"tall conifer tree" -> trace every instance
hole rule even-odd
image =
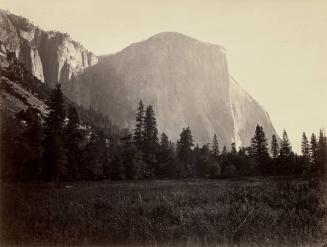
[[[48,107],[48,113],[45,119],[44,127],[44,131],[45,137],[43,141],[44,151],[44,178],[48,180],[58,182],[64,172],[65,158],[63,146],[64,142],[63,137],[63,131],[65,116],[64,101],[63,96],[61,90],[60,84],[57,84],[56,88],[53,90],[49,100],[47,103]]]
[[[256,128],[254,137],[251,140],[251,154],[255,160],[256,164],[259,168],[261,172],[262,173],[266,173],[268,170],[269,160],[269,156],[267,140],[263,129],[261,126],[257,125]]]
[[[192,151],[192,147],[194,146],[193,139],[190,128],[188,126],[187,128],[183,128],[182,132],[180,133],[180,137],[178,141],[177,142],[177,155],[180,161],[182,162],[180,172],[182,177],[188,176],[192,174],[193,165],[192,162],[193,158]]]
[[[321,129],[319,133],[318,148],[318,158],[319,166],[319,170],[323,175],[326,171],[326,165],[327,159],[326,154],[327,156],[326,150],[327,152],[326,143],[326,138],[322,129]]]
[[[271,154],[274,159],[278,159],[277,158],[279,154],[279,146],[276,135],[274,134],[273,134],[271,142]]]
[[[159,164],[158,166],[157,173],[156,174],[160,177],[167,177],[171,175],[172,175],[171,163],[173,159],[173,156],[172,147],[167,135],[163,132],[161,135],[159,151],[158,160]]]
[[[144,146],[144,113],[145,115],[144,106],[142,100],[140,100],[139,103],[139,105],[137,109],[136,120],[136,127],[134,131],[134,134],[133,139],[136,147],[140,150],[142,150]]]
[[[285,129],[283,132],[283,136],[280,146],[280,155],[282,159],[285,158],[289,158],[292,154],[292,149],[287,133]]]
[[[304,164],[304,168],[308,173],[310,170],[310,147],[308,139],[305,132],[303,132],[302,137],[301,147],[301,151],[303,159]]]
[[[193,139],[193,135],[192,137],[191,131],[189,127],[185,128],[184,127],[181,133],[178,142],[177,147],[177,151],[178,155],[181,160],[187,160],[191,151],[192,151],[192,147],[194,146]]]
[[[313,171],[316,172],[318,171],[319,163],[319,157],[318,142],[315,134],[313,133],[312,132],[310,143],[310,153],[312,168]]]
[[[294,173],[296,169],[294,159],[294,154],[292,150],[292,147],[287,134],[286,130],[284,130],[283,133],[283,135],[280,146],[279,165],[280,165],[279,170],[280,173],[285,175],[289,175]]]
[[[157,126],[155,115],[152,105],[151,105],[146,108],[146,110],[144,122],[144,144],[143,151],[145,155],[145,161],[148,167],[148,177],[153,177],[155,172],[156,169],[157,171],[157,155],[159,147],[158,131]]]
[[[146,108],[146,113],[144,121],[144,144],[145,152],[148,153],[153,153],[157,150],[159,142],[158,137],[158,132],[156,120],[154,111],[152,106],[151,105]]]

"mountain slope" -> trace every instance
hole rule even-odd
[[[251,98],[230,76],[224,49],[220,46],[202,42],[178,33],[160,33],[145,41],[133,44],[116,54],[105,57],[96,65],[88,69],[81,75],[64,85],[64,91],[72,99],[85,107],[91,106],[97,110],[111,116],[114,122],[123,127],[134,128],[135,109],[140,98],[146,105],[152,104],[156,112],[160,131],[165,131],[175,142],[182,127],[190,126],[195,140],[201,144],[209,142],[215,132],[223,145],[228,145],[232,142],[236,142],[238,146],[248,145],[257,123],[263,125],[268,136],[272,135],[275,131],[267,114],[256,101]]]
[[[254,134],[254,129],[257,124],[261,125],[264,129],[267,137],[270,143],[271,138],[273,134],[277,135],[275,130],[270,119],[269,114],[243,89],[231,76],[230,81],[230,101],[231,107],[234,126],[234,140],[237,145],[245,144],[248,145],[250,140]]]
[[[2,49],[10,52],[14,52],[19,60],[24,63],[27,69],[40,80],[47,83],[51,86],[55,85],[58,82],[64,82],[70,79],[74,75],[81,73],[85,69],[97,63],[98,59],[94,54],[86,50],[82,45],[75,41],[67,34],[52,31],[46,32],[35,26],[28,19],[14,15],[8,12],[0,10],[0,45]]]

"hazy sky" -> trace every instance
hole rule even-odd
[[[13,13],[27,17],[37,25],[46,30],[57,30],[68,33],[75,39],[79,41],[87,48],[97,54],[105,54],[117,52],[131,43],[143,40],[157,33],[164,31],[174,31],[183,33],[203,41],[221,45],[227,49],[227,55],[230,73],[269,113],[272,121],[280,136],[284,127],[287,131],[295,150],[299,150],[301,134],[304,129],[308,134],[327,126],[327,1],[311,0],[217,0],[182,1],[171,0],[119,0],[115,1],[99,0],[0,0],[0,8],[9,10]]]

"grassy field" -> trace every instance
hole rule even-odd
[[[327,243],[327,208],[326,199],[327,183],[311,179],[274,179],[223,180],[146,181],[126,182],[100,182],[67,184],[58,186],[47,184],[3,184],[1,188],[1,243],[8,245],[70,245],[158,246],[322,246]]]

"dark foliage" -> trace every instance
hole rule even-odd
[[[220,153],[219,146],[219,141],[215,133],[211,144],[206,144],[201,147],[195,146],[190,127],[183,128],[175,146],[163,132],[159,141],[156,117],[152,105],[145,107],[141,100],[138,104],[136,118],[136,126],[133,134],[114,126],[108,117],[96,111],[91,106],[87,111],[71,102],[62,95],[60,85],[51,90],[28,72],[23,65],[14,60],[9,67],[0,71],[9,79],[31,92],[40,99],[46,102],[48,106],[48,113],[43,118],[40,112],[29,105],[27,99],[19,98],[29,107],[12,118],[2,113],[1,130],[1,172],[2,178],[12,180],[30,180],[67,181],[109,179],[115,180],[157,178],[216,178],[254,176],[296,175],[325,174],[327,169],[327,143],[325,133],[321,130],[318,138],[312,133],[310,144],[304,133],[302,139],[302,155],[295,154],[285,130],[280,144],[273,134],[269,155],[266,136],[262,126],[257,125],[250,147],[238,147],[232,142],[229,151],[225,146]],[[10,84],[2,83],[1,90],[18,97]]]
[[[270,160],[267,141],[263,127],[262,127],[258,125],[257,124],[254,137],[251,140],[251,156],[253,159],[256,165],[259,174],[267,174],[271,171],[269,171]]]

